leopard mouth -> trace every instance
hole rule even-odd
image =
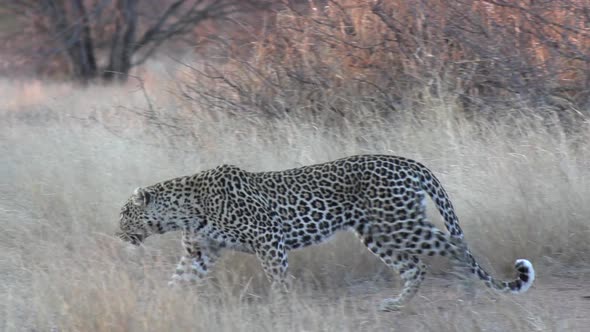
[[[141,234],[134,234],[124,233],[120,232],[122,233],[117,233],[116,236],[120,238],[120,239],[133,245],[138,246],[142,243],[145,238],[145,235]]]

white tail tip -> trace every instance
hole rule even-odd
[[[533,283],[535,279],[535,271],[532,264],[529,260],[525,259],[518,259],[515,263],[515,267],[518,272],[518,277],[522,283],[521,287],[517,290],[514,290],[514,293],[524,293],[530,288]]]

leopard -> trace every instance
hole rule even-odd
[[[288,252],[324,242],[340,231],[352,231],[370,251],[391,269],[398,272],[404,285],[397,296],[384,299],[379,306],[382,311],[398,311],[416,294],[426,274],[427,267],[423,260],[428,256],[443,257],[462,264],[464,273],[482,281],[490,288],[498,292],[518,294],[526,292],[534,282],[536,272],[528,259],[517,259],[514,264],[516,278],[506,281],[496,279],[479,264],[467,245],[450,197],[434,173],[420,162],[404,157],[388,155],[355,155],[332,161],[280,171],[250,172],[236,166],[224,164],[192,175],[178,177],[144,187],[137,188],[121,209],[118,238],[137,246],[141,245],[148,236],[181,230],[183,252],[170,281],[170,285],[202,281],[225,250],[231,250],[256,255],[272,288],[289,289],[288,275]],[[426,216],[427,195],[431,198],[444,221],[445,232],[436,227]]]

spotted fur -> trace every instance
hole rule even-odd
[[[287,253],[292,250],[323,242],[339,230],[352,230],[358,235],[367,248],[391,268],[399,272],[405,283],[402,292],[395,298],[385,300],[382,305],[383,310],[395,310],[415,294],[426,273],[426,265],[420,260],[421,256],[447,256],[468,266],[473,274],[495,290],[517,293],[526,291],[534,281],[534,270],[529,260],[516,260],[517,278],[511,281],[499,281],[490,276],[476,261],[463,240],[463,234],[449,197],[439,181],[428,168],[418,162],[401,157],[382,155],[360,155],[320,164],[282,171],[252,173],[234,166],[224,165],[189,176],[179,177],[137,190],[122,208],[119,237],[138,245],[149,235],[178,230],[182,231],[182,243],[185,250],[170,283],[201,279],[213,265],[224,248],[255,254],[259,259],[268,278],[276,285],[284,285],[288,266]],[[444,219],[448,234],[438,229],[426,219],[426,194],[432,199]]]

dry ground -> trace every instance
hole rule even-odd
[[[362,123],[343,123],[338,129],[328,128],[321,120],[303,120],[295,116],[269,122],[249,113],[237,116],[213,114],[159,92],[150,91],[160,114],[174,114],[184,121],[161,124],[145,118],[145,99],[134,87],[81,89],[38,83],[0,82],[0,226],[0,331],[155,331],[178,330],[217,331],[358,331],[585,331],[590,324],[590,203],[590,125],[581,123],[579,131],[566,133],[554,118],[526,116],[527,109],[514,110],[516,115],[491,122],[467,120],[456,114],[454,103],[436,99],[408,117],[385,121],[360,108],[354,112],[367,112]],[[110,235],[117,229],[118,209],[135,187],[194,172],[226,162],[254,170],[274,170],[324,161],[358,153],[389,153],[419,159],[432,168],[449,191],[470,244],[484,265],[500,277],[511,277],[511,267],[515,258],[530,258],[537,269],[538,280],[529,292],[520,296],[493,294],[476,281],[471,289],[448,272],[447,265],[436,262],[417,297],[400,313],[383,313],[376,310],[379,301],[400,290],[399,278],[385,268],[350,235],[344,233],[329,243],[293,253],[290,257],[295,286],[286,306],[278,306],[267,291],[267,283],[257,262],[247,255],[229,254],[220,262],[208,283],[196,289],[171,290],[164,286],[180,253],[177,233],[151,238],[142,249],[131,250]],[[441,222],[435,211],[430,210],[433,221]]]

